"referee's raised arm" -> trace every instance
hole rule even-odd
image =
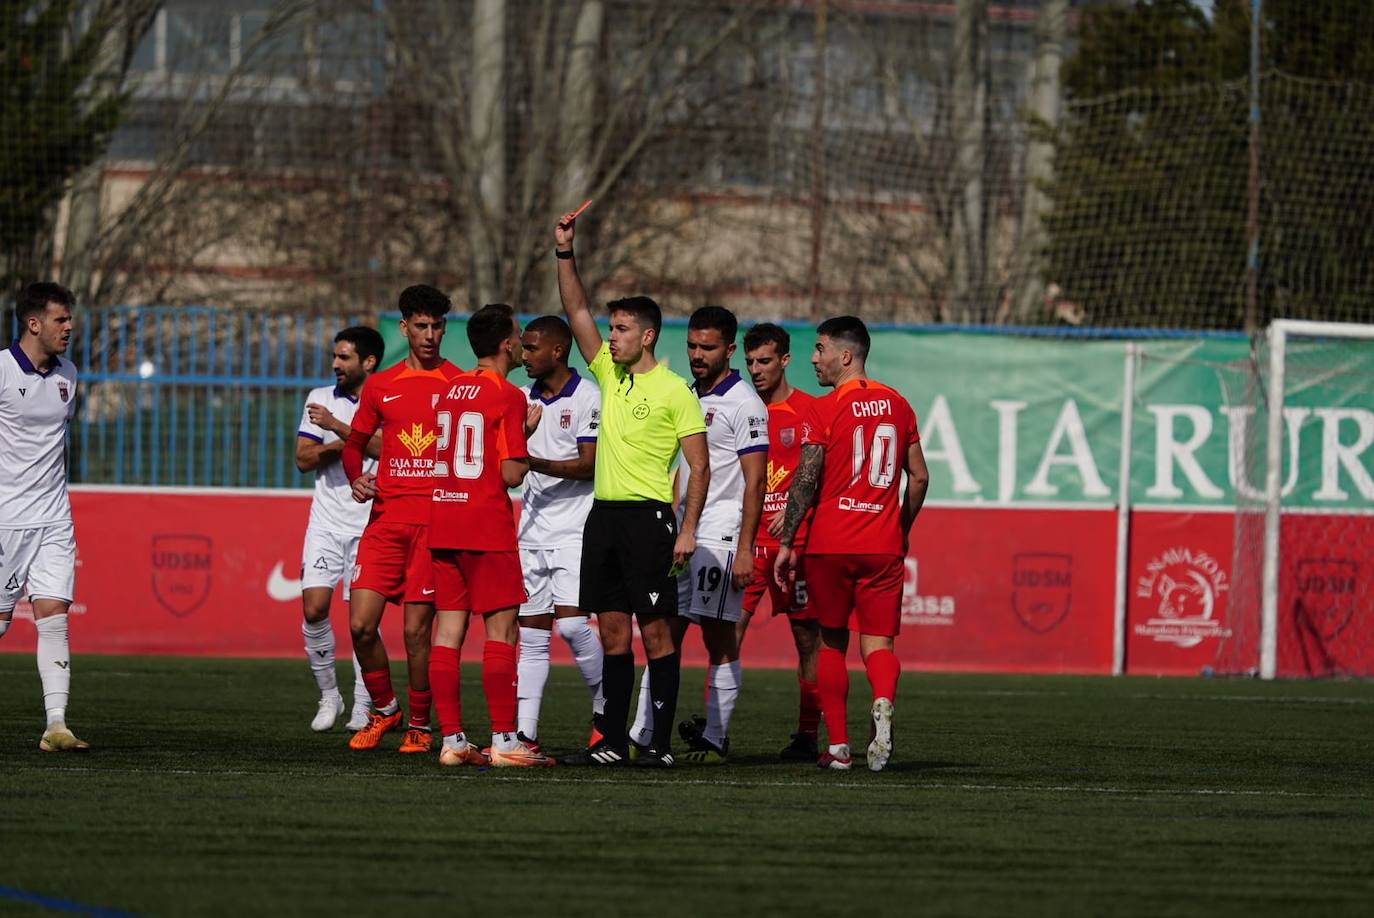
[[[590,363],[601,347],[602,339],[592,314],[587,296],[577,271],[573,251],[573,241],[575,233],[575,219],[571,212],[560,217],[555,229],[558,283],[560,298],[572,332],[584,360]]]

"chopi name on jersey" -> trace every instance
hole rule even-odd
[[[870,401],[855,401],[851,403],[851,411],[855,417],[864,418],[890,416],[894,415],[891,400],[884,398]]]

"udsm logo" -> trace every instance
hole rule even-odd
[[[1356,561],[1343,559],[1301,559],[1297,567],[1297,618],[1323,639],[1329,640],[1339,635],[1350,622],[1357,604],[1357,586],[1359,570]]]
[[[175,617],[186,617],[203,604],[210,594],[213,564],[213,543],[209,536],[191,534],[154,535],[151,546],[152,587],[155,598]]]
[[[1028,552],[1013,555],[1012,576],[1013,587],[1012,602],[1013,610],[1022,624],[1037,634],[1047,633],[1057,627],[1070,612],[1072,593],[1072,556],[1064,553]]]

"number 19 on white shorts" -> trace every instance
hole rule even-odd
[[[731,571],[737,553],[733,545],[699,541],[686,571],[679,576],[679,614],[698,620],[711,619],[738,622],[741,617],[744,591],[735,589],[731,582]]]

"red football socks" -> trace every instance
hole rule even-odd
[[[408,689],[409,713],[408,727],[428,730],[430,726],[430,713],[432,697],[432,690],[419,691]]]
[[[817,671],[817,684],[821,701],[821,706],[830,745],[848,744],[846,716],[849,681],[844,652],[828,647],[822,647],[819,653]]]
[[[453,648],[436,645],[431,648],[429,672],[434,711],[437,716],[441,735],[446,736],[463,732],[461,711],[460,666],[459,650]]]
[[[376,710],[380,711],[390,705],[396,700],[389,670],[385,669],[374,671],[362,671],[362,678]]]
[[[517,697],[517,652],[515,647],[500,641],[487,640],[483,652],[482,682],[488,705],[493,733],[514,733],[516,729]]]
[[[821,698],[817,681],[809,681],[798,678],[800,705],[798,727],[798,732],[813,737],[817,735],[821,712]]]
[[[898,679],[900,675],[900,661],[892,650],[880,649],[870,653],[865,661],[868,680],[871,686],[873,699],[884,698],[894,702]]]

